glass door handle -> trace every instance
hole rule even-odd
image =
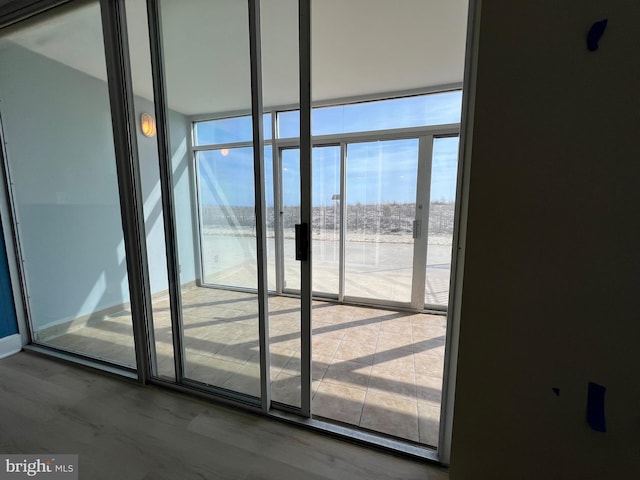
[[[420,223],[418,220],[414,220],[413,223],[412,227],[413,235],[413,239],[416,239],[420,237]]]
[[[295,254],[296,260],[301,261],[307,261],[308,259],[309,240],[308,235],[308,224],[304,223],[300,224],[295,224]]]

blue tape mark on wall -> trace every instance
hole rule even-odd
[[[606,29],[608,23],[608,19],[604,19],[594,23],[591,27],[587,35],[587,47],[589,51],[593,51],[597,50],[599,46],[598,44],[600,40]]]
[[[0,339],[18,333],[18,329],[12,291],[6,251],[2,229],[0,225]]]
[[[598,384],[589,381],[588,387],[587,410],[587,422],[593,430],[600,432],[606,432],[605,411],[604,403],[606,388]]]

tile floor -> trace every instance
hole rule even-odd
[[[446,317],[442,315],[416,314],[314,301],[312,319],[313,336],[312,401],[313,415],[429,445],[437,445],[440,408]],[[182,293],[186,378],[253,396],[260,395],[257,300],[254,294],[207,288],[195,288]],[[269,297],[272,400],[297,407],[300,401],[300,333],[299,298]],[[123,312],[91,319],[81,326],[40,342],[130,365],[135,365],[130,312]],[[168,299],[159,299],[153,304],[155,341],[160,375],[173,376],[172,336]]]

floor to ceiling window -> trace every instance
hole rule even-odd
[[[253,183],[252,116],[243,116],[234,118],[199,122],[194,125],[194,143],[197,148],[195,155],[200,225],[201,274],[203,284],[257,289],[254,193],[248,189]],[[275,257],[274,211],[272,169],[270,162],[265,162],[266,171],[265,184],[271,187],[266,198],[267,213],[268,257],[272,263]],[[271,135],[271,116],[264,115],[264,135],[267,140]],[[275,264],[270,263],[269,274],[269,287],[275,289]],[[271,145],[266,145],[263,158],[271,159]]]
[[[453,229],[453,216],[457,173],[458,127],[461,109],[461,91],[454,91],[313,109],[312,115],[314,142],[312,169],[313,234],[314,244],[313,290],[316,297],[364,303],[444,310],[448,301]],[[252,183],[251,115],[193,122],[193,131],[198,199],[202,280],[203,285],[256,290],[255,239],[256,232],[252,192],[243,187]],[[300,168],[299,139],[294,136],[299,120],[299,111],[264,113],[265,158],[270,160],[275,153],[275,175],[271,162],[266,162],[265,179],[267,218],[269,291],[277,293],[300,293],[300,278],[293,245],[295,224],[300,223]],[[420,137],[425,141],[420,152]]]

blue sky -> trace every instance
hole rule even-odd
[[[363,143],[350,143],[347,148],[347,200],[349,204],[396,203],[415,203],[417,185],[418,139],[409,139]],[[337,134],[459,122],[461,92],[448,93],[314,109],[312,123],[314,135]],[[223,203],[234,206],[253,206],[253,162],[252,149],[247,147],[202,152],[198,153],[201,199],[204,204],[214,205]],[[431,186],[431,201],[454,201],[457,170],[458,137],[434,139]],[[312,202],[314,206],[333,205],[333,196],[339,192],[340,147],[314,147],[313,158],[313,181]],[[247,141],[251,141],[251,116],[196,123],[197,145],[211,145]],[[297,149],[283,150],[283,200],[285,206],[299,205],[299,153]],[[279,136],[283,138],[297,137],[299,133],[299,111],[279,113]],[[272,149],[267,145],[265,152],[267,206],[273,206]],[[270,138],[270,115],[265,115],[265,139]]]
[[[461,108],[461,91],[455,91],[436,94],[387,100],[318,108],[314,108],[312,112],[312,135],[324,135],[368,131],[375,131],[399,128],[405,128],[453,123],[460,122]],[[279,138],[291,138],[299,136],[299,110],[280,113],[278,118]]]
[[[348,204],[399,203],[414,203],[416,198],[418,140],[409,139],[380,142],[350,144],[347,149],[347,200]],[[219,150],[199,152],[199,177],[202,203],[210,205],[225,204],[235,206],[252,206],[254,201],[252,147],[229,149],[225,155]],[[431,187],[431,201],[452,202],[455,197],[458,145],[458,138],[436,138],[434,142]],[[314,206],[333,205],[333,196],[339,193],[340,147],[315,147],[313,154],[312,202]],[[283,151],[283,201],[285,206],[298,205],[300,200],[299,183],[299,149],[288,149]],[[266,177],[267,206],[273,206],[273,175],[270,161],[265,161]],[[271,160],[271,147],[266,147],[265,158]]]

